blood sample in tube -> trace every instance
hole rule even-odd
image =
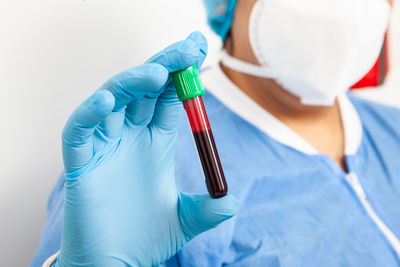
[[[206,111],[203,101],[202,96],[205,92],[200,79],[198,71],[195,65],[184,70],[173,73],[172,75],[175,87],[179,98],[183,103],[193,135],[197,150],[199,156],[203,171],[207,188],[210,195],[214,198],[219,198],[225,196],[227,193],[228,189],[222,166],[220,160],[215,142]]]

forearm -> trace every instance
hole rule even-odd
[[[62,219],[64,207],[64,176],[65,175],[61,174],[49,197],[47,208],[47,218],[42,230],[39,247],[29,267],[38,267],[42,266],[45,261],[53,254],[57,252],[60,248],[61,237]]]

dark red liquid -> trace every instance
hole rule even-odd
[[[218,154],[212,133],[210,130],[209,131],[193,132],[194,139],[196,144],[199,156],[202,166],[203,170],[208,191],[213,198],[217,198],[225,196],[227,193],[227,186],[223,171]]]
[[[208,119],[201,96],[183,101],[184,107],[186,111],[192,131],[203,170],[208,191],[213,198],[219,198],[225,196],[227,193],[227,185],[218,153]]]

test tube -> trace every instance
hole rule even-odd
[[[210,125],[203,101],[202,96],[205,92],[200,77],[197,67],[194,65],[186,69],[172,73],[172,77],[177,93],[179,100],[182,102],[187,115],[197,149],[198,154],[202,167],[206,184],[208,191],[212,198],[219,198],[226,195],[228,189],[226,181]]]

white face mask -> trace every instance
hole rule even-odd
[[[250,42],[254,53],[261,66],[248,63],[232,57],[224,52],[221,60],[223,64],[230,68],[240,72],[255,76],[273,79],[286,90],[299,97],[304,105],[332,105],[338,95],[346,91],[369,71],[378,57],[383,44],[384,36],[388,25],[391,7],[386,0],[309,0],[305,1],[295,0],[258,0],[255,5],[250,16],[249,31]]]

